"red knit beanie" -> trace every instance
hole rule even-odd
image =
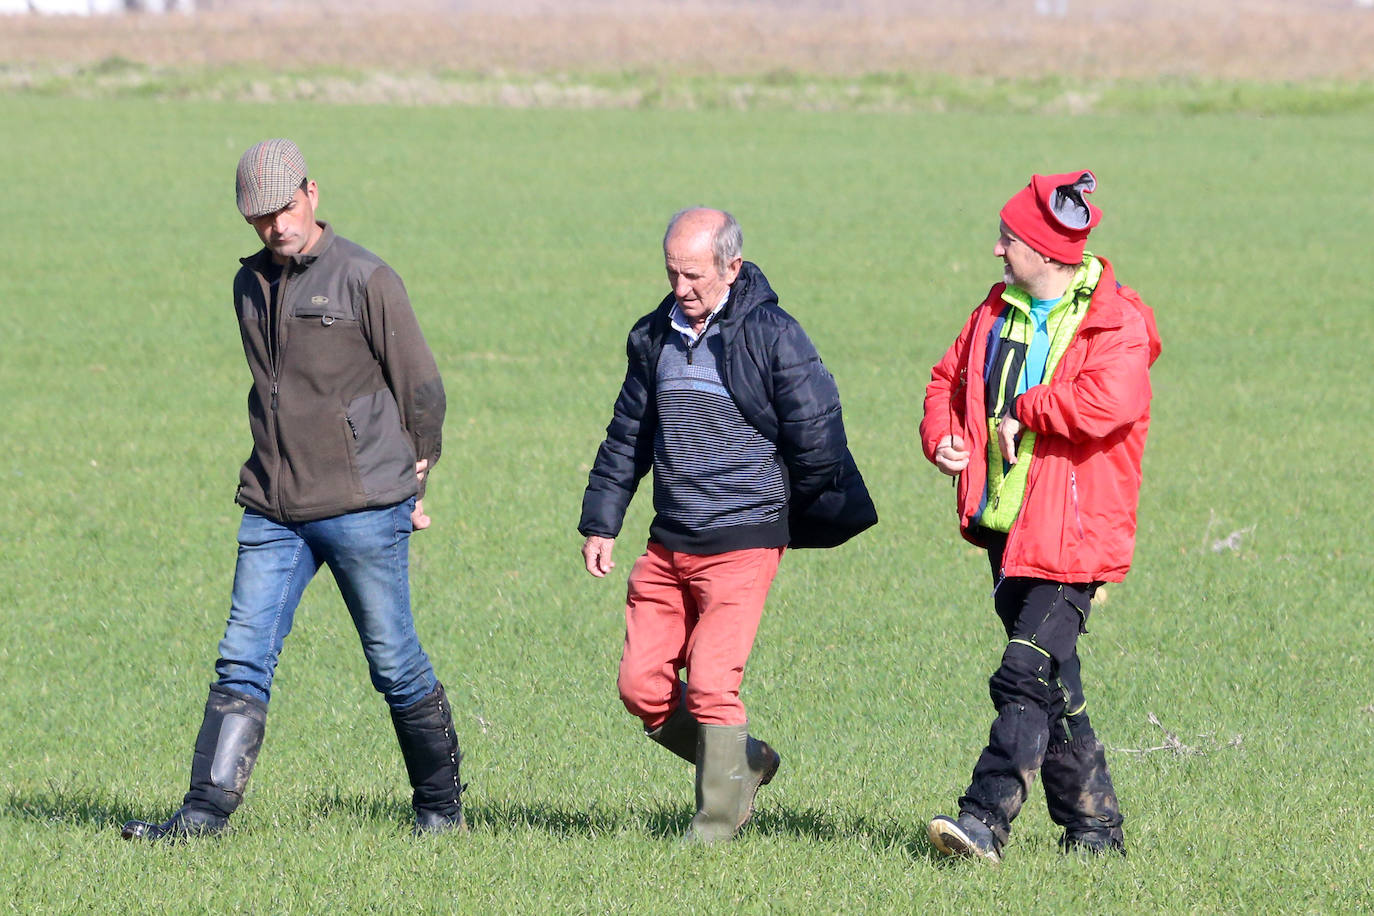
[[[1001,219],[1013,233],[1037,252],[1065,264],[1077,264],[1081,262],[1089,231],[1101,221],[1102,212],[1087,201],[1085,195],[1095,190],[1097,180],[1091,171],[1081,170],[1075,172],[1053,175],[1034,175],[1028,185],[1009,199],[1000,212]]]

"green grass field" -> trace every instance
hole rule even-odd
[[[0,96],[5,233],[1,251],[0,650],[0,906],[14,912],[1181,912],[1347,912],[1374,909],[1374,549],[1370,548],[1369,253],[1373,124],[1367,116],[1146,115],[1098,117],[694,111],[552,111],[275,105]],[[265,747],[233,832],[222,840],[172,848],[124,844],[116,827],[130,817],[164,816],[178,805],[227,607],[234,557],[236,470],[247,454],[246,373],[228,292],[236,260],[256,245],[234,208],[231,171],[244,147],[275,134],[298,139],[321,186],[321,216],[392,263],[405,278],[450,393],[445,449],[426,504],[436,523],[412,542],[419,632],[452,699],[464,750],[470,836],[412,841],[404,768],[342,604],[326,575],[308,593],[280,665]],[[1091,245],[1155,306],[1162,336],[1135,571],[1097,607],[1082,647],[1088,695],[1125,810],[1130,858],[1089,863],[1061,857],[1040,795],[1032,796],[1000,869],[938,862],[924,838],[925,820],[954,806],[992,717],[985,684],[1002,647],[983,558],[955,537],[950,486],[922,457],[914,435],[927,371],[995,279],[996,210],[1033,170],[1095,169],[1106,218]],[[744,225],[746,248],[814,338],[841,386],[852,445],[883,515],[880,526],[838,551],[789,554],[774,589],[744,685],[754,727],[783,753],[784,767],[737,844],[701,851],[676,845],[693,806],[690,769],[644,739],[615,696],[625,574],[648,526],[648,492],[635,502],[609,582],[582,572],[575,527],[582,489],[623,370],[623,334],[666,290],[658,244],[666,217],[693,202],[729,207]]]

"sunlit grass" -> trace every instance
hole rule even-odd
[[[1373,566],[1362,505],[1374,435],[1362,417],[1367,361],[1363,236],[1372,192],[1362,158],[1374,131],[1366,117],[1070,116],[415,109],[16,97],[0,98],[7,216],[0,261],[5,419],[0,465],[0,845],[9,907],[25,912],[82,910],[527,912],[532,911],[1350,911],[1374,902],[1374,798],[1365,766],[1374,738]],[[418,629],[452,700],[464,749],[471,836],[415,844],[406,834],[408,788],[383,704],[370,688],[354,632],[327,577],[311,587],[281,661],[262,759],[231,837],[175,849],[127,846],[116,835],[123,818],[167,815],[179,802],[233,575],[236,469],[249,450],[243,403],[248,384],[228,293],[233,270],[255,241],[233,208],[232,166],[250,142],[277,134],[298,139],[321,186],[322,216],[393,264],[405,279],[450,391],[445,450],[426,503],[436,526],[413,541]],[[1001,870],[944,866],[923,841],[925,820],[952,808],[988,729],[987,678],[1001,650],[982,557],[954,537],[950,486],[921,459],[914,435],[927,371],[1000,271],[991,254],[998,207],[1033,171],[1093,167],[1106,219],[1092,242],[1156,308],[1166,350],[1158,364],[1136,569],[1095,611],[1083,648],[1087,689],[1127,816],[1128,860],[1090,863],[1062,859],[1039,797],[1026,807]],[[787,555],[744,684],[753,724],[785,757],[751,828],[728,850],[680,850],[674,840],[692,812],[691,771],[642,738],[614,695],[625,574],[648,526],[647,488],[631,511],[611,582],[581,572],[575,527],[581,491],[623,369],[624,332],[663,292],[658,239],[671,211],[697,201],[732,208],[744,226],[746,248],[817,343],[841,387],[853,447],[880,508],[881,525],[839,551]]]

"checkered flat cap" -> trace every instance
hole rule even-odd
[[[307,177],[306,162],[299,148],[290,140],[282,138],[263,140],[247,150],[240,159],[237,169],[236,182],[237,206],[246,218],[252,219],[281,210],[292,200],[295,191]]]

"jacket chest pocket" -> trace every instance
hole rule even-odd
[[[294,304],[290,314],[292,318],[316,322],[323,326],[328,327],[341,322],[349,322],[356,323],[356,318],[348,304],[339,298],[325,295],[315,295]]]

